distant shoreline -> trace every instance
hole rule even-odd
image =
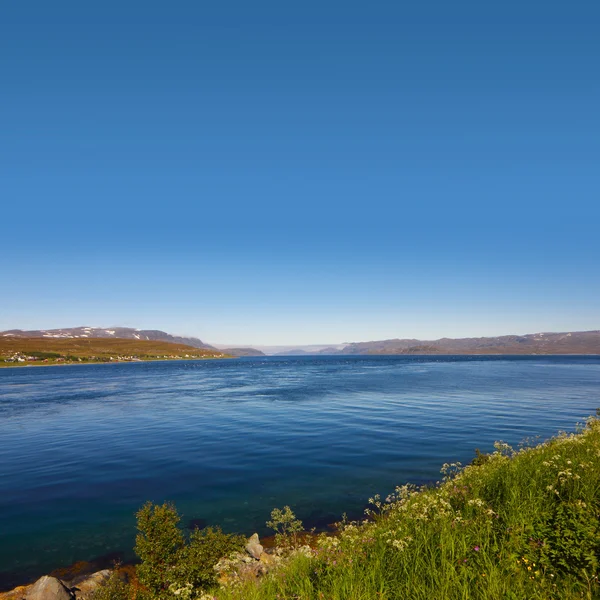
[[[17,337],[5,336],[0,338],[0,367],[59,366],[77,364],[103,364],[133,362],[218,359],[232,356],[228,353],[213,349],[199,348],[182,344],[161,341],[113,338],[77,338],[47,339],[36,337]]]
[[[527,354],[480,353],[476,354],[439,353],[431,354],[353,354],[343,355],[339,354],[323,355],[272,355],[239,357],[230,355],[215,357],[181,358],[171,359],[150,359],[102,361],[84,361],[52,363],[41,363],[34,361],[29,363],[7,364],[0,363],[0,368],[54,367],[103,365],[126,364],[160,362],[164,363],[179,362],[191,362],[213,360],[248,358],[258,358],[262,359],[269,358],[277,359],[302,358],[322,358],[326,357],[343,358],[367,358],[380,357],[385,358],[404,357],[422,358],[437,357],[465,357],[469,356],[476,357],[520,357],[524,358],[545,357],[599,357],[600,353],[588,353],[584,354],[576,353],[554,353],[543,354],[539,353]]]
[[[21,363],[15,364],[0,364],[0,368],[16,368],[39,367],[55,367],[80,366],[126,364],[157,362],[162,362],[166,363],[175,362],[189,362],[238,358],[238,357],[226,355],[219,357],[186,358],[170,359],[143,359],[127,361],[91,361],[51,363],[39,363],[36,361],[26,364]]]

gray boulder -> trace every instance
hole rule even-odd
[[[264,551],[263,547],[260,543],[259,536],[255,532],[248,540],[245,547],[246,552],[252,557],[257,560],[259,560]]]
[[[75,593],[77,600],[88,600],[96,590],[104,584],[109,579],[111,572],[108,568],[89,575],[82,576],[73,580],[70,584],[71,588]]]
[[[26,600],[74,600],[74,594],[57,578],[49,576],[43,576],[34,583],[28,590],[26,596]]]

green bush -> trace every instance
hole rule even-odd
[[[284,547],[296,547],[298,544],[298,534],[303,531],[303,524],[295,515],[289,506],[284,506],[283,510],[276,508],[271,511],[271,520],[266,522],[266,526],[276,531],[275,538],[277,544]]]
[[[123,580],[118,572],[118,567],[116,567],[106,582],[92,593],[90,600],[129,600],[131,595],[130,586],[126,583]]]
[[[178,557],[176,571],[176,579],[182,584],[191,585],[194,590],[209,588],[217,583],[214,567],[221,558],[226,557],[234,552],[243,550],[246,541],[243,536],[226,534],[218,527],[210,527],[200,530],[194,530],[191,535],[188,544],[182,548]]]
[[[141,593],[153,598],[161,599],[177,597],[195,598],[200,596],[203,591],[216,584],[216,572],[213,568],[220,559],[244,548],[245,540],[243,536],[226,534],[219,528],[208,527],[202,530],[194,530],[187,541],[179,526],[181,518],[173,504],[166,503],[160,506],[147,502],[137,514],[138,532],[135,551],[142,563],[136,568],[139,582],[146,589]]]
[[[538,561],[543,567],[555,571],[577,575],[583,571],[590,573],[597,573],[600,554],[600,526],[598,516],[598,508],[589,507],[585,502],[579,500],[574,502],[558,503],[549,520],[541,524],[538,530],[539,534],[540,544]]]
[[[180,517],[173,504],[165,503],[161,506],[148,502],[136,513],[138,533],[136,540],[135,551],[142,563],[136,568],[139,581],[151,594],[158,598],[170,596],[168,590],[174,579],[174,569],[179,559],[180,553],[184,546],[184,537],[179,527]]]
[[[471,465],[478,466],[480,466],[484,464],[490,460],[490,455],[486,453],[482,453],[479,449],[480,448],[475,448],[475,456],[471,462]]]

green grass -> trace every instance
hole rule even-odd
[[[398,600],[402,599],[429,600],[499,600],[600,598],[599,576],[600,538],[600,420],[590,419],[587,425],[576,434],[560,436],[542,444],[516,451],[500,443],[492,456],[478,455],[476,464],[463,469],[458,465],[445,465],[446,477],[437,487],[417,490],[406,485],[385,501],[373,497],[371,512],[365,521],[341,524],[339,536],[319,536],[314,548],[292,556],[284,565],[259,580],[237,581],[234,577],[225,588],[212,592],[208,598],[256,600]]]

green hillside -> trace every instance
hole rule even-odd
[[[60,339],[33,337],[29,338],[7,336],[0,338],[0,366],[15,366],[93,362],[129,362],[133,361],[224,358],[228,355],[213,349],[196,348],[188,345],[165,342],[114,338],[72,338]]]

